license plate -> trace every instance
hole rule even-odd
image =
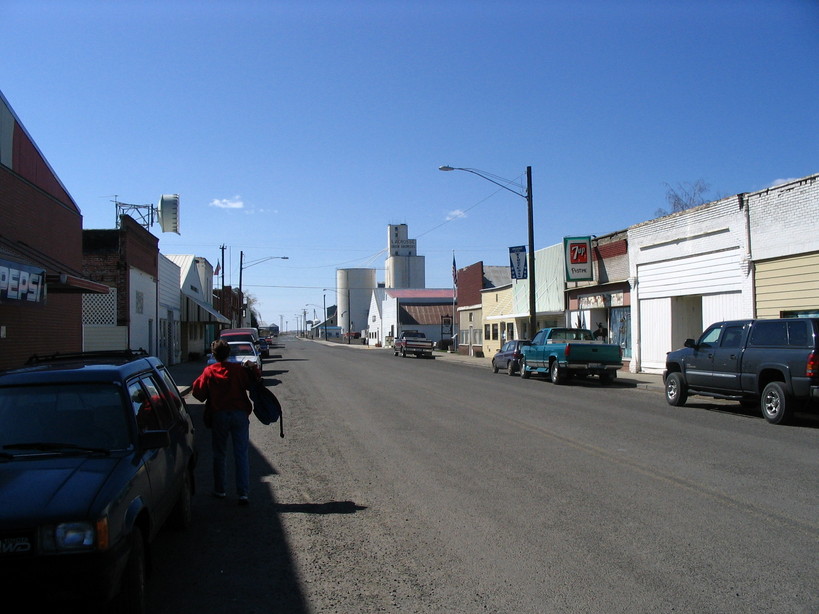
[[[598,369],[603,367],[602,363],[589,363],[588,366],[591,369]]]

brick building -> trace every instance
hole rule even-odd
[[[86,293],[106,294],[108,287],[85,278],[82,273],[82,216],[79,208],[54,172],[0,92],[0,213],[2,220],[0,227],[0,368],[18,366],[32,355],[81,351],[83,344],[82,313],[82,295]]]
[[[85,350],[125,349],[144,349],[153,355],[157,355],[159,250],[157,238],[128,215],[121,215],[119,229],[95,229],[82,231],[83,272],[88,278],[111,287],[108,300],[86,298],[84,312]]]

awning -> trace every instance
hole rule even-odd
[[[183,292],[182,295],[198,306],[200,308],[211,316],[205,322],[217,322],[225,324],[231,324],[230,320],[221,314],[211,305],[194,296]]]
[[[72,269],[49,255],[21,241],[2,236],[0,236],[0,259],[7,259],[24,267],[35,267],[44,271],[44,278],[47,292],[56,294],[63,293],[90,293],[109,294],[109,286],[82,277],[80,272]]]
[[[46,283],[49,293],[89,293],[108,294],[110,290],[109,286],[83,278],[63,273],[57,274],[46,274]]]

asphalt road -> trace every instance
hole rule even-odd
[[[233,499],[211,499],[209,439],[203,426],[198,430],[201,455],[192,529],[182,534],[164,530],[154,547],[154,573],[148,588],[151,612],[317,613],[322,612],[516,613],[571,612],[819,612],[819,453],[819,421],[807,416],[791,427],[775,427],[735,404],[694,400],[684,408],[669,408],[660,391],[619,385],[604,388],[595,379],[564,386],[507,376],[446,361],[394,357],[390,353],[291,339],[265,364],[265,378],[284,404],[286,439],[280,439],[278,427],[252,422],[251,505],[241,509]],[[202,407],[189,398],[191,410],[199,421]]]

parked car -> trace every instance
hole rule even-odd
[[[258,343],[258,338],[249,332],[236,331],[226,332],[224,331],[220,334],[219,339],[229,342],[236,341],[244,341],[249,342],[255,345]]]
[[[150,546],[165,523],[184,530],[190,523],[196,456],[193,423],[173,378],[160,360],[141,351],[66,354],[30,359],[26,367],[0,372],[0,588],[5,599],[31,604],[35,601],[62,606],[76,600],[93,606],[115,604],[122,612],[144,612]]]
[[[619,345],[603,343],[595,340],[592,332],[588,329],[576,328],[543,328],[535,336],[530,344],[522,347],[522,355],[520,370],[522,379],[527,379],[533,374],[547,374],[554,384],[565,384],[570,377],[584,377],[590,375],[597,375],[603,384],[611,383],[616,377],[618,370],[622,368],[622,350]]]
[[[244,327],[246,328],[223,329],[220,333],[220,338],[228,334],[241,333],[246,333],[252,335],[253,341],[259,339],[259,333],[258,328],[252,327]]]
[[[819,318],[790,318],[778,319],[725,321],[712,324],[700,336],[698,340],[686,339],[683,348],[667,354],[664,380],[667,403],[674,406],[684,405],[689,395],[699,395],[736,400],[746,406],[758,406],[767,421],[774,424],[787,423],[797,409],[817,409],[819,405]]]
[[[264,358],[269,358],[270,354],[269,348],[270,348],[268,340],[265,338],[260,338],[257,345],[260,355]]]
[[[521,350],[522,346],[530,345],[531,341],[517,339],[515,340],[507,341],[493,357],[491,362],[493,373],[497,373],[501,369],[506,370],[507,374],[511,376],[518,374],[520,367],[520,361],[523,355]]]
[[[246,341],[227,341],[230,348],[230,352],[229,361],[242,363],[246,360],[250,360],[258,365],[259,369],[262,370],[262,361],[261,357],[253,343]],[[208,357],[208,364],[214,364],[216,361],[211,353]]]

